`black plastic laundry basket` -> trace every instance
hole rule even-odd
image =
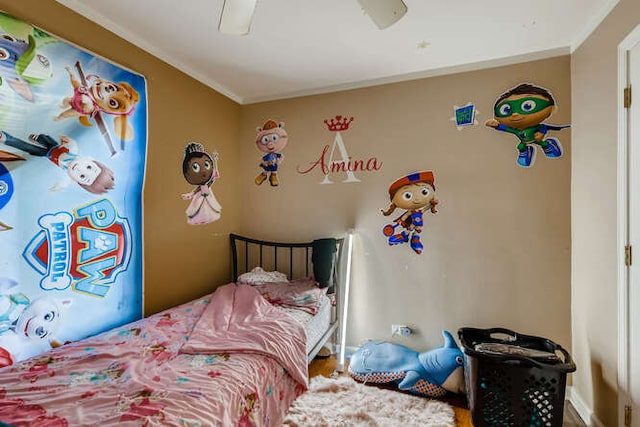
[[[463,348],[465,364],[465,381],[468,401],[474,427],[562,427],[567,372],[575,372],[576,366],[568,352],[558,344],[544,338],[520,334],[504,328],[481,329],[464,327],[457,332]]]

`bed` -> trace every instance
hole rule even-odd
[[[187,426],[279,426],[291,402],[308,388],[308,360],[335,334],[339,319],[329,297],[329,322],[308,340],[309,325],[324,308],[302,321],[291,314],[291,308],[278,306],[265,299],[259,285],[235,282],[244,274],[259,266],[266,272],[285,272],[289,286],[313,276],[314,248],[326,247],[327,242],[289,245],[279,242],[276,249],[269,243],[232,235],[234,281],[219,287],[211,294],[84,340],[70,343],[40,355],[0,369],[0,425],[23,426],[141,426],[164,425]],[[337,247],[326,260],[332,271],[318,271],[326,290],[333,287],[331,295],[339,294],[338,269],[341,241],[330,239]],[[255,250],[259,261],[252,259]],[[277,254],[274,258],[268,255],[270,251]]]
[[[295,318],[305,327],[307,359],[309,363],[328,342],[331,338],[335,338],[329,345],[331,351],[335,351],[336,343],[342,320],[343,306],[345,302],[344,287],[346,273],[342,262],[345,248],[345,238],[326,238],[305,242],[278,242],[262,240],[231,234],[232,266],[233,280],[242,283],[244,277],[257,270],[284,274],[289,285],[307,283],[309,278],[326,292],[316,313],[305,312],[298,307],[288,307],[284,304],[278,304],[278,294],[273,298],[269,298],[268,292],[278,285],[262,285],[263,295],[272,301],[275,305]],[[276,278],[273,283],[280,284]],[[256,283],[261,283],[259,277]]]

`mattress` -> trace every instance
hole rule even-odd
[[[327,296],[323,297],[317,314],[313,315],[299,309],[276,306],[281,310],[287,313],[291,316],[304,327],[307,336],[306,349],[308,355],[313,348],[330,326],[331,320],[331,311],[332,307],[331,300]]]

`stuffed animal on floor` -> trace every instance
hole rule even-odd
[[[431,397],[440,397],[445,395],[449,392],[456,393],[465,393],[463,366],[463,353],[458,347],[452,335],[447,331],[443,331],[444,345],[435,349],[420,353],[402,345],[385,342],[369,342],[360,347],[352,356],[349,362],[349,373],[352,378],[361,382],[379,384],[396,384],[399,389],[417,395]]]

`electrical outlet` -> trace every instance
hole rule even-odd
[[[411,328],[405,325],[393,324],[391,326],[391,332],[392,336],[407,336],[411,334],[412,333]]]

